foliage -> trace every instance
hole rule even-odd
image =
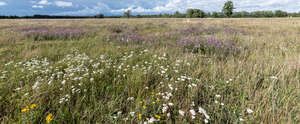
[[[225,15],[228,17],[232,17],[231,16],[233,13],[234,8],[235,9],[232,0],[231,2],[230,0],[226,2],[223,7],[222,11],[224,14]]]
[[[205,12],[199,9],[188,9],[186,13],[187,13],[186,17],[191,18],[204,18],[205,16]]]
[[[131,16],[131,10],[128,10],[124,12],[124,17],[130,18]]]

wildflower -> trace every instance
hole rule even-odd
[[[244,121],[244,119],[243,118],[239,118],[240,121]]]
[[[140,119],[143,117],[141,116],[143,115],[139,114],[138,117]]]
[[[152,104],[155,104],[157,102],[153,101],[152,100]]]
[[[35,89],[39,87],[40,83],[40,82],[37,81],[32,87],[32,89]]]
[[[144,103],[142,102],[144,101],[139,101],[140,104]]]
[[[204,119],[204,122],[206,123],[210,122],[206,119]]]
[[[148,108],[146,106],[142,106],[142,107],[144,110]]]
[[[201,107],[199,107],[199,113],[205,114],[204,115],[207,120],[208,119],[210,118],[206,111]]]
[[[61,83],[63,86],[66,82],[66,80],[63,80]]]
[[[278,80],[278,77],[274,76],[272,76],[269,78],[276,80]]]
[[[153,118],[150,118],[148,122],[150,123],[154,123],[152,122],[156,121],[156,119],[152,117]]]
[[[252,110],[248,108],[247,111],[249,114],[253,113],[253,110]]]
[[[134,116],[135,112],[130,112],[130,115],[133,116]]]
[[[217,93],[216,97],[219,98],[222,96],[218,94]]]
[[[195,114],[196,116],[196,114],[195,110],[191,109],[189,112],[194,116]]]
[[[32,109],[36,107],[36,104],[32,104],[31,106],[30,104],[30,109]]]
[[[167,113],[167,117],[170,117],[172,115],[169,113]]]
[[[181,110],[179,110],[179,114],[182,116],[184,116],[185,112]]]
[[[21,88],[16,88],[15,91],[17,91],[21,90]]]
[[[162,116],[156,115],[154,116],[158,119],[162,118],[160,117]]]
[[[29,107],[27,105],[25,108],[20,111],[23,112],[29,111]]]
[[[49,123],[53,120],[52,116],[53,118],[53,114],[51,113],[47,115],[46,119],[47,123]]]
[[[169,106],[173,106],[175,104],[171,103],[168,103]]]

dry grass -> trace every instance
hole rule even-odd
[[[139,19],[112,19],[62,20],[0,20],[0,77],[3,71],[9,71],[8,77],[0,80],[0,111],[4,111],[0,115],[0,123],[25,123],[29,122],[38,123],[45,122],[45,118],[48,113],[54,113],[53,123],[136,123],[143,122],[157,114],[163,115],[161,108],[163,103],[173,102],[174,106],[167,111],[172,113],[170,118],[164,117],[157,123],[204,123],[205,117],[201,114],[197,114],[194,120],[189,112],[193,107],[196,111],[198,106],[203,107],[210,116],[209,123],[284,123],[300,123],[300,73],[299,69],[300,51],[300,18],[282,18],[260,19],[248,18],[250,19],[188,19]],[[48,57],[51,66],[65,68],[65,64],[59,63],[68,54],[72,54],[75,50],[88,55],[93,62],[84,64],[91,65],[97,62],[100,55],[110,56],[112,60],[116,60],[115,67],[122,64],[133,66],[137,63],[141,64],[147,61],[159,61],[159,66],[154,65],[152,70],[143,75],[142,70],[121,73],[107,68],[103,65],[100,66],[107,72],[100,76],[90,76],[83,83],[87,84],[80,90],[89,89],[84,93],[72,95],[72,100],[62,105],[57,103],[60,98],[67,93],[71,85],[67,87],[60,86],[61,79],[53,80],[60,85],[48,86],[44,75],[32,75],[25,79],[19,77],[30,75],[32,72],[22,73],[17,67],[3,65],[11,61],[15,64],[26,59],[37,57],[39,58]],[[186,36],[180,33],[168,37],[163,33],[184,29],[189,27],[201,28],[212,27],[220,27],[221,31],[212,34],[206,33],[197,35],[204,37],[213,37],[232,42],[239,47],[242,52],[237,55],[222,56],[216,53],[211,54],[183,52],[182,48],[176,44],[179,37]],[[62,41],[58,40],[37,42],[29,39],[23,40],[14,37],[19,36],[9,31],[19,27],[29,27],[38,25],[51,26],[94,26],[98,28],[97,35],[78,40]],[[149,35],[160,38],[151,44],[120,43],[112,41],[105,41],[104,38],[112,33],[106,29],[114,25],[125,25],[130,29],[136,26],[138,34],[143,37]],[[155,99],[150,92],[160,93],[170,90],[159,83],[164,82],[166,86],[171,83],[178,91],[171,91],[174,97],[165,101],[150,109],[142,110],[138,102],[143,99],[145,103],[150,103]],[[23,107],[34,103],[38,105],[34,112],[25,114],[20,112]],[[193,80],[178,84],[172,79],[185,75],[190,76]],[[134,57],[123,63],[120,58],[134,50]],[[170,66],[166,73],[169,77],[160,76],[160,66]],[[238,33],[227,33],[222,30],[226,27],[234,28]],[[31,88],[37,80],[43,83],[38,90]],[[180,73],[175,73],[176,60],[183,60],[178,69]],[[164,52],[167,56],[164,62],[152,57],[156,55],[163,57]],[[146,49],[150,51],[143,56],[135,55]],[[134,97],[134,102],[130,103],[126,101],[130,96]],[[186,111],[186,116],[179,115],[178,110]],[[198,84],[195,88],[187,88],[192,83]],[[129,116],[132,111],[137,112],[134,117]],[[120,78],[116,75],[124,75],[129,78]],[[138,113],[143,114],[142,120],[138,118]],[[89,78],[95,78],[96,82],[88,81]],[[13,90],[21,86],[20,92]],[[246,109],[250,109],[254,112],[249,114]],[[24,93],[30,93],[29,97],[25,97]],[[190,107],[193,101],[197,106]],[[115,114],[121,110],[121,115]],[[222,97],[216,98],[216,94]],[[123,121],[126,117],[129,121]],[[63,91],[58,90],[65,87]],[[146,85],[150,90],[145,89]],[[191,34],[187,35],[196,36]]]

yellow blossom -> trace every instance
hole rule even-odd
[[[23,112],[29,111],[29,107],[27,105],[25,108],[20,111]]]
[[[155,115],[156,118],[159,119],[161,118],[159,115]]]
[[[157,102],[153,101],[152,104],[155,104]]]
[[[158,102],[160,102],[160,99],[155,100]]]
[[[144,103],[142,102],[144,101],[139,101],[140,104]]]
[[[30,104],[30,109],[32,109],[36,107],[36,104],[32,104],[31,106]]]
[[[143,117],[141,116],[143,115],[139,114],[138,117],[140,119]]]
[[[144,110],[148,108],[145,106],[142,107]]]
[[[49,123],[51,122],[53,118],[52,119],[53,115],[51,112],[50,114],[48,114],[46,118],[46,122]]]

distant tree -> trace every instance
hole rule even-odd
[[[214,18],[218,18],[219,16],[220,15],[216,12],[213,12],[211,16]]]
[[[288,16],[287,12],[282,11],[280,10],[276,10],[275,12],[275,16],[278,17],[287,17]]]
[[[199,9],[188,9],[186,15],[187,18],[204,18],[205,16],[205,12]]]
[[[271,11],[264,11],[263,15],[264,13],[264,17],[273,17],[274,15],[275,14]]]
[[[186,16],[188,18],[192,18],[193,17],[194,9],[187,9]]]
[[[124,12],[124,16],[128,18],[130,18],[131,14],[131,10],[128,10]]]
[[[104,15],[101,13],[97,15],[96,14],[96,18],[104,18]]]
[[[250,13],[246,11],[241,11],[240,14],[241,12],[241,17],[250,17]]]
[[[176,18],[180,18],[184,17],[183,14],[182,14],[178,11],[177,10],[174,14],[175,19]]]
[[[222,11],[226,17],[231,17],[232,13],[233,15],[233,10],[235,9],[232,1],[230,0],[226,2],[223,7]]]

